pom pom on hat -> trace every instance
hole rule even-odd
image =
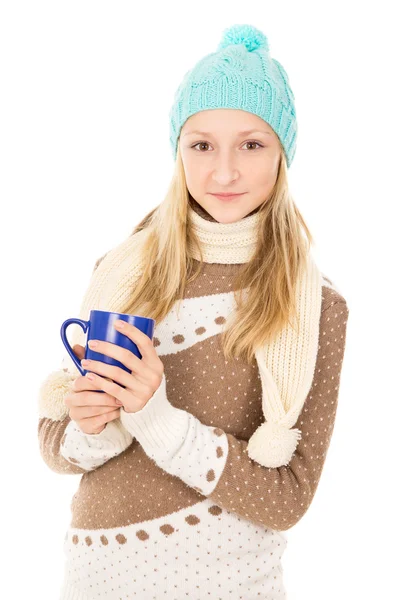
[[[230,27],[223,32],[223,37],[217,49],[218,51],[231,45],[235,45],[244,44],[248,51],[251,52],[260,48],[266,51],[269,51],[268,39],[263,32],[251,25],[245,24],[242,25],[238,24]]]

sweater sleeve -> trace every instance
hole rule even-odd
[[[71,391],[73,382],[80,374],[76,369],[74,373],[69,371],[68,362],[64,359],[60,369],[49,374],[40,386],[38,402],[38,411],[39,415],[38,430],[39,447],[41,456],[50,469],[57,473],[64,474],[81,474],[99,467],[128,448],[133,439],[130,433],[124,429],[119,418],[107,423],[103,431],[98,434],[86,434],[79,427],[76,422],[70,419],[68,409],[64,402],[65,397]],[[106,253],[95,262],[93,273],[106,255]]]
[[[102,432],[98,434],[85,434],[74,421],[68,416],[59,421],[44,417],[39,419],[38,432],[40,451],[41,456],[50,469],[57,473],[64,474],[79,474],[96,469],[112,458],[118,455],[128,448],[133,439],[130,433],[125,430],[118,419],[108,422]]]
[[[341,371],[345,348],[346,326],[349,312],[345,299],[330,303],[321,313],[318,353],[313,381],[297,422],[302,434],[296,449],[288,465],[275,468],[264,467],[250,458],[247,452],[248,441],[240,439],[218,427],[204,425],[193,415],[172,405],[167,399],[164,376],[161,384],[144,408],[135,413],[127,413],[121,408],[120,420],[142,446],[144,450],[162,469],[184,481],[187,485],[213,500],[221,507],[259,524],[279,531],[288,530],[302,518],[310,506],[318,485],[331,439],[335,421]]]

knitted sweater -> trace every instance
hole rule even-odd
[[[250,366],[238,359],[227,361],[222,355],[219,327],[225,320],[222,316],[238,264],[205,263],[201,276],[189,285],[178,312],[173,309],[155,328],[153,343],[164,365],[165,376],[161,385],[142,410],[135,413],[120,412],[120,418],[109,423],[99,435],[85,435],[69,416],[60,421],[39,417],[38,432],[41,456],[55,473],[82,474],[71,504],[72,517],[64,539],[65,573],[60,600],[119,599],[158,599],[167,596],[169,600],[212,598],[222,600],[265,598],[271,600],[286,598],[281,560],[287,544],[286,532],[304,516],[314,497],[324,465],[334,426],[345,343],[348,309],[346,301],[329,279],[323,276],[319,344],[313,381],[297,423],[303,435],[289,464],[278,468],[267,468],[251,460],[246,451],[248,439],[263,421],[260,378],[256,363]],[[214,219],[195,202],[195,211],[208,221]]]

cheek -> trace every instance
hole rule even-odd
[[[275,182],[275,178],[272,171],[262,171],[258,173],[252,172],[248,180],[253,191],[256,190],[261,191],[259,192],[267,191],[272,188]]]
[[[184,165],[185,176],[188,187],[195,188],[197,189],[206,187],[206,183],[208,180],[208,175],[207,171],[204,167],[193,160],[189,161],[188,159]]]
[[[278,162],[273,163],[269,162],[266,164],[262,163],[255,169],[251,169],[249,176],[254,186],[271,187],[275,184],[277,176],[278,170]]]

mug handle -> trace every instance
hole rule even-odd
[[[82,375],[85,376],[86,371],[82,368],[80,359],[76,357],[67,339],[66,332],[67,327],[72,324],[76,324],[82,327],[84,333],[86,333],[90,323],[91,322],[76,318],[69,318],[62,323],[60,331],[62,341],[71,358]]]

